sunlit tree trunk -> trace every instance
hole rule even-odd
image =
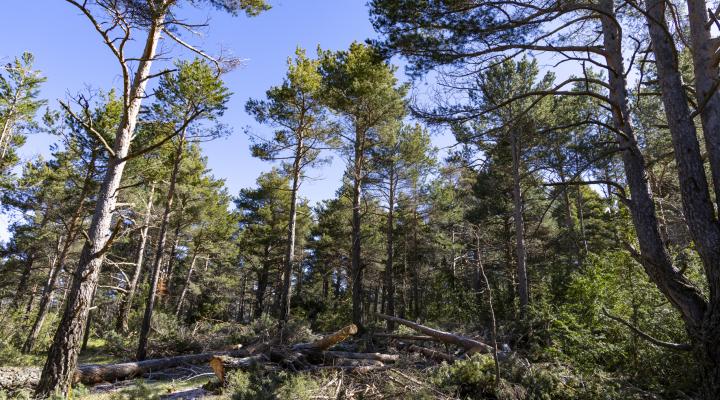
[[[125,93],[126,107],[116,133],[113,148],[115,155],[109,158],[103,182],[99,191],[95,210],[88,233],[88,239],[83,247],[64,308],[63,314],[48,354],[36,392],[37,397],[48,397],[57,391],[63,395],[67,393],[77,364],[77,358],[93,294],[97,286],[100,271],[111,235],[111,225],[121,181],[132,138],[152,65],[161,34],[164,15],[158,15],[149,25],[143,53],[138,64],[129,92]]]

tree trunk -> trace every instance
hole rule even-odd
[[[720,398],[720,352],[718,348],[720,328],[720,245],[720,228],[711,198],[695,126],[679,68],[676,46],[672,37],[666,34],[668,28],[665,18],[667,3],[662,0],[646,0],[646,19],[659,80],[664,108],[672,139],[684,214],[695,248],[703,263],[709,291],[709,304],[695,291],[681,298],[671,299],[683,314],[691,338],[696,348],[695,354],[701,369],[702,394],[707,399]],[[703,2],[692,1],[688,1],[692,29],[693,59],[695,65],[697,93],[713,179],[717,185],[720,175],[720,133],[715,130],[720,124],[720,99],[715,88],[717,69],[708,57],[714,57],[707,51],[711,45],[710,34],[705,26],[697,26],[706,20]]]
[[[190,266],[188,271],[182,291],[177,304],[175,314],[176,318],[178,318],[181,312],[183,303],[189,286],[191,281],[191,277],[194,270],[197,257],[197,253],[193,253]]]
[[[139,336],[139,341],[136,356],[136,360],[144,360],[146,357],[148,336],[150,332],[152,316],[154,309],[156,298],[156,293],[160,276],[162,259],[165,249],[167,232],[179,171],[180,165],[184,151],[185,143],[185,131],[184,129],[179,137],[174,156],[174,162],[167,194],[166,197],[163,215],[158,236],[158,242],[154,261],[151,274],[151,282],[146,302],[146,306],[143,320]]]
[[[384,311],[387,315],[395,316],[395,303],[394,299],[395,295],[394,280],[394,219],[395,197],[395,168],[394,164],[390,168],[390,183],[388,197],[388,209],[386,239],[387,237],[386,249],[385,284],[385,297],[383,302],[387,305]],[[392,332],[395,328],[393,321],[387,321],[387,331]]]
[[[91,334],[93,311],[94,300],[96,292],[93,292],[90,311],[89,309],[85,330],[83,336],[81,348],[80,353],[86,351],[90,335]]]
[[[24,296],[28,291],[28,283],[31,274],[35,258],[33,253],[28,253],[27,257],[24,263],[25,267],[19,281],[14,295],[10,307],[10,312],[14,312],[18,307]]]
[[[603,37],[607,64],[609,68],[609,96],[613,103],[613,113],[614,125],[618,132],[616,137],[621,148],[625,174],[632,201],[629,207],[640,247],[640,261],[649,277],[676,308],[680,310],[687,323],[701,320],[705,307],[703,296],[681,272],[674,267],[662,241],[656,215],[655,207],[646,177],[645,161],[634,134],[628,101],[622,49],[622,35],[614,17],[614,5],[612,0],[601,0],[600,6],[608,17],[602,17]]]
[[[146,207],[146,211],[140,235],[141,238],[137,253],[135,269],[131,280],[129,283],[127,290],[120,303],[116,325],[116,331],[120,333],[126,333],[128,330],[128,325],[129,313],[132,306],[141,273],[145,255],[145,251],[149,234],[149,227],[152,215],[152,208],[154,197],[155,185],[152,184]]]
[[[520,140],[516,131],[511,131],[511,141],[513,185],[514,218],[516,247],[516,265],[518,284],[518,292],[520,304],[520,314],[522,319],[526,317],[529,304],[529,288],[526,261],[526,250],[524,238],[524,231],[523,204],[521,187],[520,170],[521,157]]]
[[[285,263],[283,276],[280,315],[281,326],[289,320],[291,300],[291,276],[293,271],[296,235],[296,225],[297,213],[296,209],[297,203],[297,198],[300,182],[300,171],[303,154],[303,141],[301,137],[298,141],[295,153],[292,174],[292,186],[291,190],[289,222],[287,236],[287,245],[285,257]]]
[[[352,238],[351,261],[352,287],[352,321],[362,332],[363,328],[363,267],[361,259],[361,195],[363,175],[364,151],[362,144],[363,139],[360,130],[356,128],[356,133],[354,151],[353,183],[352,204]]]
[[[36,318],[28,336],[22,347],[22,352],[26,354],[31,352],[42,327],[47,314],[53,291],[56,289],[56,284],[58,276],[65,269],[65,263],[71,247],[75,242],[79,233],[82,228],[82,218],[85,211],[85,202],[88,197],[94,174],[96,169],[95,164],[98,154],[94,149],[88,162],[88,166],[78,198],[78,203],[68,223],[66,236],[55,261],[52,266],[46,283],[43,290],[39,304]]]
[[[255,303],[254,318],[260,318],[263,312],[264,304],[265,293],[267,288],[269,276],[269,261],[270,246],[265,246],[264,259],[261,269],[257,272],[258,276],[258,279],[256,291],[256,298]]]
[[[687,0],[691,44],[694,69],[696,101],[700,112],[704,138],[711,172],[716,202],[720,208],[720,94],[717,87],[717,79],[719,72],[716,60],[717,45],[710,32],[712,26],[708,19],[708,6],[706,0]]]
[[[161,34],[164,15],[160,15],[150,23],[142,57],[138,64],[131,87],[125,97],[127,106],[118,128],[113,147],[115,156],[111,156],[108,162],[104,179],[97,197],[97,203],[88,234],[88,239],[83,247],[73,281],[71,290],[65,303],[64,311],[47,358],[36,393],[37,397],[48,397],[57,391],[63,395],[67,394],[77,362],[77,358],[91,301],[91,297],[97,285],[100,271],[111,235],[111,225],[121,180],[142,100],[145,96],[145,89],[156,50]]]
[[[53,258],[47,280],[42,292],[38,307],[37,314],[29,333],[22,347],[22,353],[27,354],[31,352],[47,315],[48,308],[52,298],[52,294],[55,288],[55,283],[59,274],[62,269],[58,257]],[[62,252],[59,257],[64,258]],[[67,246],[63,246],[63,252]]]

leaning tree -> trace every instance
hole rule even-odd
[[[55,333],[36,393],[40,397],[57,393],[66,394],[70,386],[93,297],[98,284],[98,278],[103,261],[121,225],[113,222],[123,171],[128,161],[144,151],[131,148],[142,102],[148,95],[146,88],[149,81],[168,72],[171,68],[152,73],[151,68],[159,58],[158,47],[163,40],[168,40],[204,57],[211,58],[208,54],[185,41],[180,32],[195,30],[197,26],[181,19],[176,15],[185,3],[196,6],[206,5],[216,7],[231,13],[245,12],[249,16],[255,15],[268,8],[263,0],[211,0],[201,1],[155,0],[140,1],[132,0],[66,0],[88,20],[117,61],[121,78],[122,117],[115,130],[115,136],[111,143],[97,133],[109,158],[99,191],[95,209],[58,328]],[[140,54],[131,54],[127,44],[133,41],[143,43]],[[164,138],[158,138],[158,142],[167,141],[181,132],[175,129]],[[222,65],[220,60],[213,58],[219,69]],[[85,121],[90,132],[94,132],[94,128]],[[83,115],[79,115],[78,120],[84,121]]]

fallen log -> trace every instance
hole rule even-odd
[[[387,370],[391,367],[384,365],[355,366],[333,365],[324,365],[322,366],[316,366],[312,368],[313,371],[330,370],[341,370],[348,373],[358,373],[360,374],[375,371]]]
[[[346,326],[340,330],[330,335],[310,343],[303,343],[297,344],[292,347],[293,350],[299,350],[322,351],[326,350],[336,344],[343,341],[358,332],[358,328],[355,324],[351,324]]]
[[[112,382],[140,377],[149,372],[177,367],[182,365],[207,363],[216,355],[242,356],[247,354],[245,350],[237,350],[228,352],[218,352],[194,354],[132,362],[100,365],[96,364],[82,365],[75,371],[73,383],[81,383],[85,385],[92,385],[104,382]],[[0,367],[0,390],[15,391],[22,389],[33,389],[39,381],[41,369],[37,368]]]
[[[408,320],[379,313],[375,314],[380,318],[389,321],[395,322],[409,327],[421,333],[431,336],[440,342],[453,344],[463,348],[469,355],[477,352],[484,353],[492,353],[493,349],[491,346],[476,340],[462,336],[447,332],[427,327]]]
[[[210,361],[210,365],[220,382],[224,384],[228,372],[235,370],[247,370],[252,369],[267,360],[267,357],[263,354],[240,358],[221,355],[214,356]]]
[[[449,354],[423,347],[414,345],[410,345],[407,349],[408,351],[422,354],[427,357],[436,361],[441,362],[446,361],[444,362],[452,363],[456,360],[455,357]]]
[[[394,362],[399,359],[399,355],[395,355],[379,353],[359,353],[339,351],[327,351],[323,353],[326,357],[337,359],[355,359],[374,360],[382,362]]]
[[[379,332],[377,333],[373,333],[373,336],[391,339],[397,340],[420,341],[437,341],[437,339],[431,336],[419,335],[399,335]]]
[[[16,392],[25,389],[32,390],[39,381],[41,370],[40,368],[1,367],[0,370],[0,391]]]
[[[334,359],[331,363],[323,365],[346,367],[356,367],[379,366],[384,366],[383,362],[375,360],[361,359]]]

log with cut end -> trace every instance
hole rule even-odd
[[[295,350],[302,350],[321,351],[325,350],[355,334],[359,331],[355,324],[351,324],[332,334],[310,343],[305,343],[297,344],[291,348]]]
[[[409,327],[421,333],[431,336],[437,340],[444,343],[453,344],[463,348],[469,355],[477,352],[486,353],[492,353],[493,349],[491,346],[476,340],[462,336],[447,332],[427,327],[401,318],[389,316],[381,313],[375,314],[380,318],[389,321],[395,322]]]
[[[245,349],[236,351],[193,354],[134,362],[99,365],[95,364],[87,365],[81,365],[74,374],[73,382],[88,385],[92,385],[104,382],[112,382],[140,377],[146,373],[191,364],[197,364],[209,362],[213,357],[219,354],[235,356],[247,355]],[[0,390],[13,391],[21,389],[33,389],[39,381],[40,369],[36,368],[24,368],[6,367],[0,369]]]
[[[422,354],[427,357],[436,361],[441,362],[446,361],[444,362],[453,363],[456,358],[449,354],[423,347],[414,345],[410,345],[407,349],[408,351]]]
[[[267,360],[267,357],[263,354],[240,358],[221,355],[214,356],[210,361],[210,365],[216,375],[221,383],[224,383],[228,372],[235,370],[248,370],[254,368]]]

